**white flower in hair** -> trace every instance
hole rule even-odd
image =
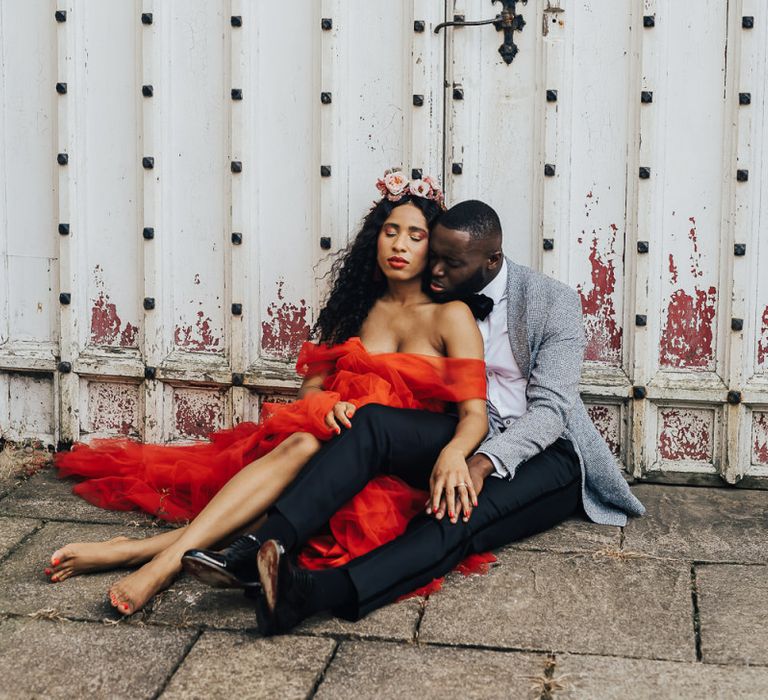
[[[384,178],[384,183],[390,195],[397,196],[402,194],[408,183],[407,179],[401,171],[395,171],[386,174]]]
[[[409,189],[412,194],[420,197],[427,198],[432,188],[426,180],[422,179],[414,180],[410,181]]]

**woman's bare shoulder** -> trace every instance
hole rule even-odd
[[[462,324],[475,324],[474,317],[468,305],[462,301],[457,300],[446,302],[441,304],[437,304],[436,316],[439,323]]]

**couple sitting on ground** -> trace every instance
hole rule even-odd
[[[208,443],[185,446],[144,445],[126,440],[102,440],[56,456],[60,474],[86,477],[74,490],[96,505],[116,509],[138,508],[169,521],[191,520],[186,526],[144,539],[117,538],[107,542],[69,544],[54,552],[46,572],[55,583],[88,571],[143,565],[111,586],[110,601],[122,614],[133,614],[184,570],[213,586],[241,586],[256,602],[258,626],[264,635],[286,631],[317,611],[331,610],[352,620],[432,582],[468,558],[550,528],[580,510],[595,523],[621,525],[645,509],[630,491],[611,452],[592,423],[578,394],[584,342],[580,300],[572,288],[504,258],[500,220],[492,208],[479,201],[465,201],[445,211],[440,190],[431,179],[409,181],[397,170],[376,183],[382,196],[363,221],[362,229],[334,265],[332,289],[313,331],[317,344],[305,343],[296,367],[303,380],[297,402],[264,405],[260,421],[212,434]]]

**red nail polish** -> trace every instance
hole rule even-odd
[[[50,575],[51,573],[51,569],[47,568],[44,571],[44,572],[46,575]]]
[[[60,562],[60,560],[59,559],[54,559],[52,562],[53,566],[58,566]]]
[[[454,517],[454,516],[453,512],[449,512],[449,516],[452,520]]]

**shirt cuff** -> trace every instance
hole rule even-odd
[[[497,477],[497,478],[510,479],[510,475],[508,471],[504,466],[500,459],[494,455],[480,450],[475,454],[481,454],[487,457],[492,463],[495,471],[490,475]]]

